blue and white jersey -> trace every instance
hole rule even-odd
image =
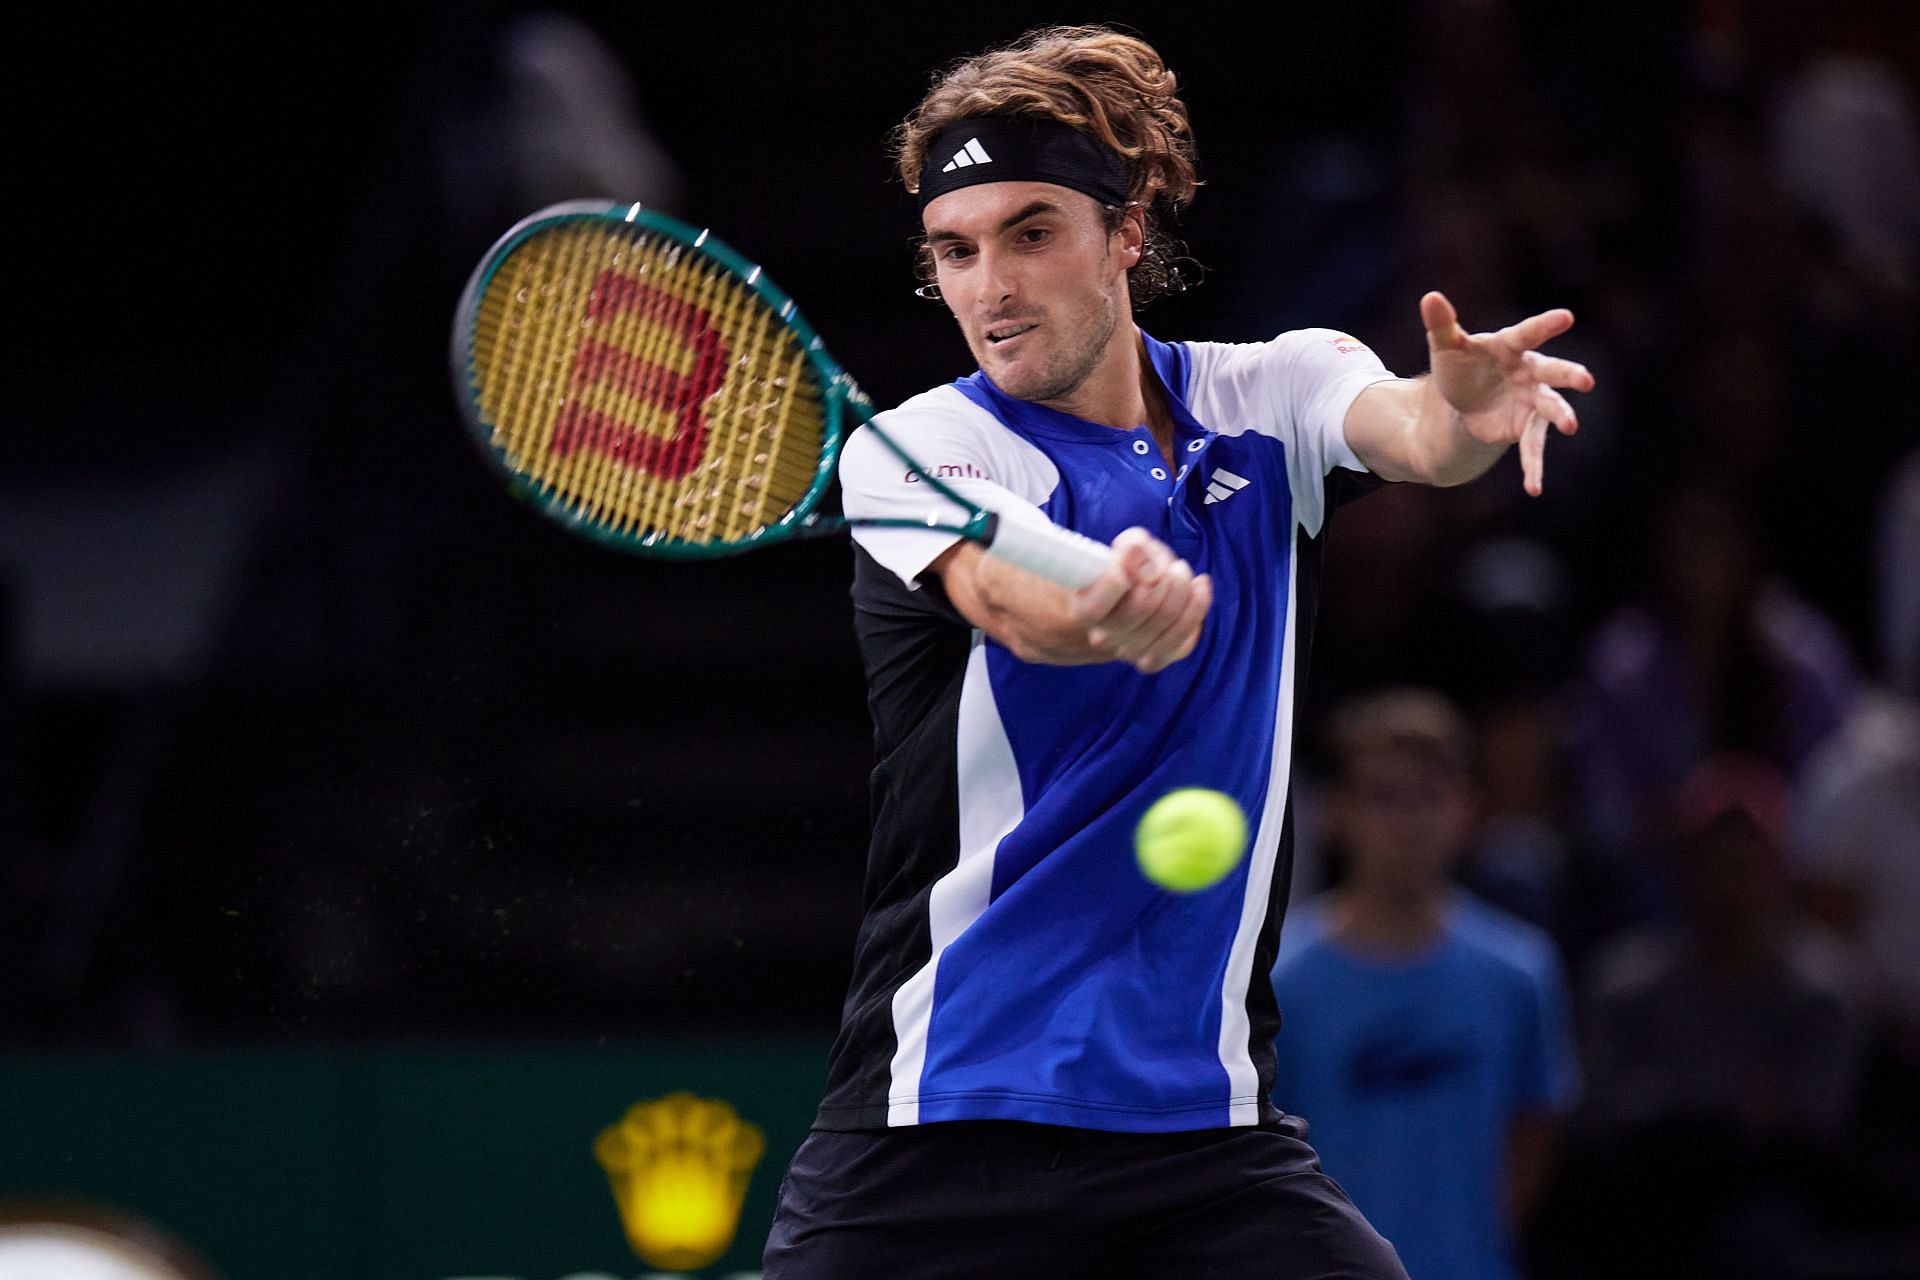
[[[1268,981],[1290,859],[1289,765],[1324,525],[1334,505],[1371,481],[1343,438],[1345,412],[1363,387],[1393,377],[1367,347],[1331,330],[1297,330],[1262,344],[1144,343],[1176,425],[1170,460],[1145,425],[1121,431],[1004,395],[981,373],[921,395],[880,417],[881,426],[928,469],[984,508],[1005,512],[1023,508],[1103,542],[1140,525],[1214,582],[1214,602],[1195,653],[1154,676],[1117,662],[1076,668],[1026,663],[967,623],[924,570],[955,538],[928,530],[858,529],[853,597],[877,737],[865,917],[818,1128],[854,1129],[968,1119],[1007,1119],[1141,1133],[1245,1125],[1270,1119],[1276,1008]],[[1221,884],[1191,896],[1164,892],[1139,874],[1131,836],[1146,807],[1170,790],[1189,785],[1220,789],[1240,802],[1254,830],[1247,858]],[[953,510],[866,429],[850,438],[839,467],[849,516],[915,518]]]

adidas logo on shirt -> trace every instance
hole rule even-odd
[[[958,151],[948,163],[943,166],[942,172],[949,172],[958,168],[991,163],[991,158],[982,146],[977,138],[972,138]]]
[[[1227,499],[1250,484],[1249,480],[1223,468],[1216,468],[1208,482],[1205,503],[1209,505]]]

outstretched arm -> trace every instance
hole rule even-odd
[[[1570,328],[1575,318],[1565,309],[1549,310],[1492,333],[1467,334],[1450,303],[1440,292],[1429,292],[1420,301],[1430,354],[1430,373],[1418,379],[1379,383],[1364,390],[1350,406],[1343,425],[1347,442],[1367,468],[1387,479],[1453,486],[1482,476],[1511,444],[1519,443],[1526,492],[1537,497],[1542,490],[1545,444],[1549,422],[1569,436],[1578,429],[1577,417],[1560,390],[1591,391],[1594,376],[1581,364],[1541,354],[1537,348]]]

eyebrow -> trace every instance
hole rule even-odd
[[[1040,213],[1059,211],[1060,206],[1050,200],[1040,199],[1030,203],[999,224],[995,231],[1003,232]],[[963,240],[967,238],[956,231],[941,229],[928,232],[926,239],[929,244],[957,240]]]

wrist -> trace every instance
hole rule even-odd
[[[1429,376],[1423,380],[1417,416],[1412,429],[1412,456],[1419,460],[1421,481],[1440,487],[1467,483],[1485,473],[1505,450],[1507,442],[1500,437],[1498,420],[1492,415],[1467,413],[1452,405]]]

